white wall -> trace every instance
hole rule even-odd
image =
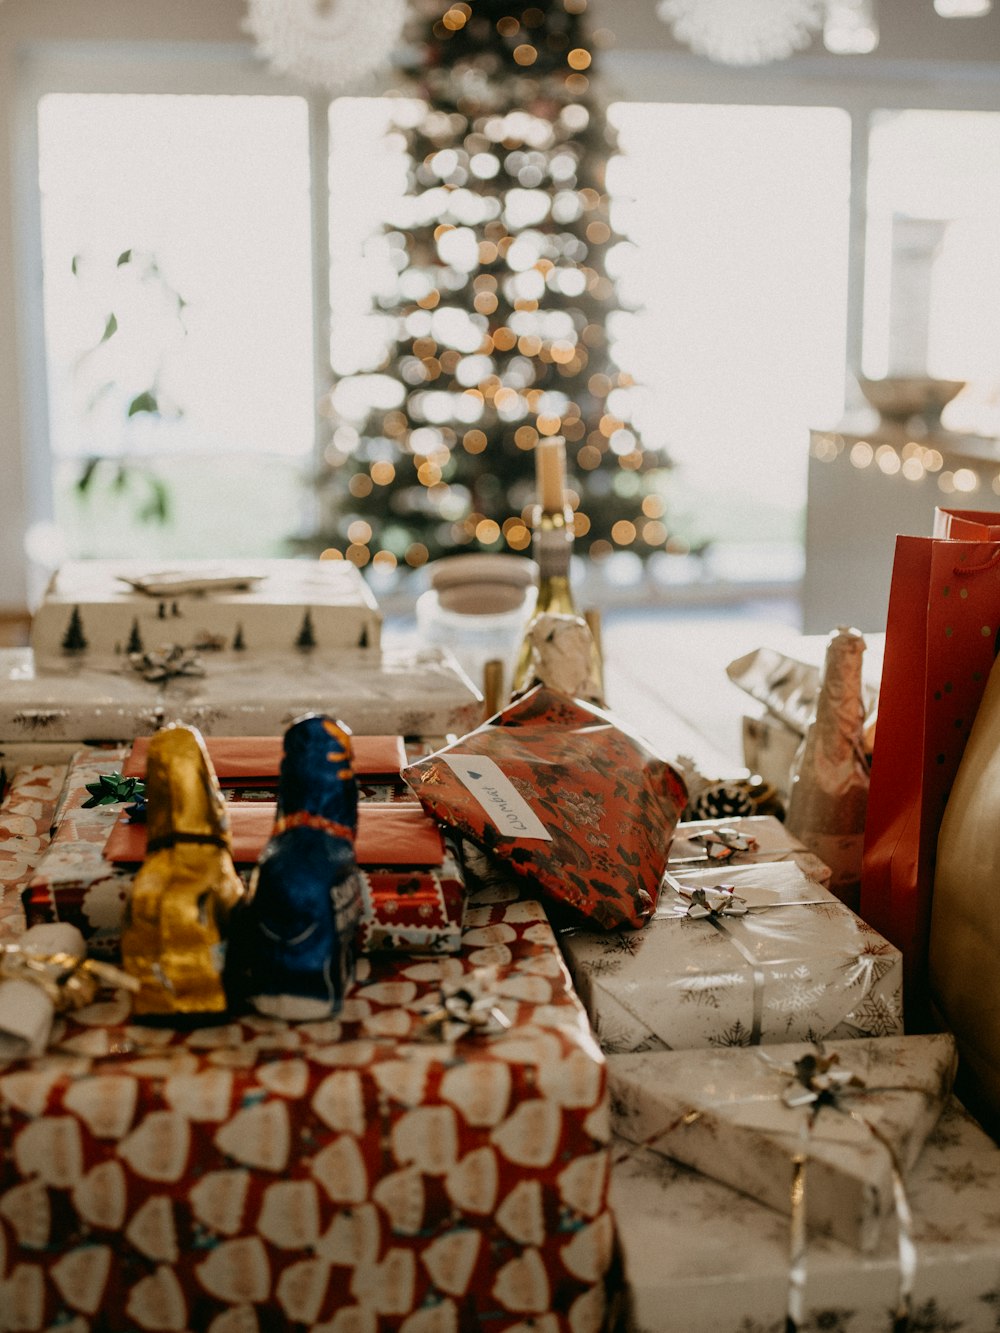
[[[177,43],[184,53],[207,51],[210,43],[250,52],[250,40],[241,28],[245,9],[243,0],[0,0],[0,613],[24,607],[27,593],[23,538],[28,522],[46,515],[44,436],[33,440],[29,429],[43,425],[44,384],[37,354],[39,331],[31,319],[40,304],[41,272],[27,270],[19,256],[33,251],[15,231],[35,226],[31,196],[31,159],[24,154],[31,126],[18,120],[28,114],[20,94],[33,53],[42,47],[62,46],[100,54],[101,43]],[[988,19],[945,22],[934,16],[931,0],[880,0],[882,43],[878,56],[843,63],[820,57],[814,67],[822,79],[875,77],[888,63],[946,59],[969,62],[969,75],[974,78],[978,64],[1000,60],[1000,4]],[[655,18],[654,0],[591,0],[592,26],[614,30],[618,55],[607,63],[622,91],[628,96],[628,52],[644,52],[643,86],[648,96],[677,97],[707,66],[695,59],[678,66],[677,48],[665,26]],[[659,52],[675,54],[660,77],[650,78],[650,57]],[[808,54],[793,59],[802,75],[812,70]],[[770,76],[766,70],[757,77],[766,82]],[[714,82],[722,71],[712,68]]]

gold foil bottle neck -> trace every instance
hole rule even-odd
[[[227,921],[232,908],[243,892],[233,863],[227,819],[219,785],[201,736],[196,730],[176,723],[153,735],[147,761],[147,855],[133,883],[126,907],[121,944],[123,966],[139,983],[134,1012],[141,1016],[172,1017],[220,1014],[228,1007],[222,976]]]
[[[148,751],[146,787],[148,841],[155,847],[170,846],[180,834],[183,840],[198,837],[218,840],[220,845],[230,848],[228,819],[221,791],[200,733],[186,726],[172,724],[152,736]]]

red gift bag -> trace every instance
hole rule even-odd
[[[953,540],[905,536],[897,537],[888,612],[884,663],[866,825],[860,906],[861,916],[903,951],[908,1029],[928,1023],[927,954],[936,843],[944,809],[994,660],[1000,620],[1000,529],[997,540]]]
[[[956,510],[938,507],[935,511],[933,537],[980,541],[1000,541],[1000,512],[993,511]]]

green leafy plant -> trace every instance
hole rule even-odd
[[[127,446],[117,452],[92,452],[84,458],[75,485],[78,496],[83,500],[100,490],[131,500],[139,522],[165,524],[171,519],[170,490],[153,467],[128,451],[130,424],[138,420],[176,420],[183,416],[183,408],[169,401],[161,380],[173,346],[188,334],[184,314],[188,302],[166,278],[155,255],[130,248],[119,253],[110,272],[102,271],[78,253],[71,261],[72,274],[81,281],[81,301],[114,301],[116,307],[106,311],[99,340],[82,350],[75,362],[75,374],[84,397],[81,412],[97,431],[115,431],[118,444]]]

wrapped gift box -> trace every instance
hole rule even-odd
[[[54,810],[65,781],[65,770],[60,766],[35,765],[22,767],[13,780],[0,808],[0,934],[0,942],[20,932],[25,925],[19,892],[31,875],[49,839]]]
[[[91,796],[86,787],[107,773],[134,770],[133,777],[144,771],[143,751],[131,762],[125,749],[81,749],[69,767],[57,811],[55,833],[23,891],[24,914],[29,925],[65,920],[80,929],[94,951],[106,953],[117,948],[125,902],[135,870],[145,857],[146,825],[130,822],[121,804],[83,808]],[[360,803],[356,853],[362,873],[363,915],[358,947],[364,952],[388,948],[417,953],[448,953],[459,949],[466,888],[458,860],[416,801],[364,802]],[[269,800],[230,804],[229,811],[234,860],[247,879],[271,833],[275,817],[274,792]],[[392,738],[359,738],[362,768],[370,761],[378,768]],[[215,747],[224,756],[227,746]]]
[[[670,849],[668,868],[675,873],[683,874],[689,870],[708,868],[710,864],[703,844],[697,841],[698,837],[722,829],[731,829],[755,842],[756,846],[744,851],[735,852],[731,858],[715,865],[732,866],[763,863],[790,862],[797,864],[808,878],[825,886],[829,885],[831,870],[773,816],[752,816],[718,820],[685,821],[678,824]]]
[[[461,946],[461,934],[466,898],[465,881],[455,852],[446,844],[440,865],[402,870],[398,867],[366,865],[359,867],[362,890],[362,914],[358,929],[358,949],[363,953],[390,950],[415,954],[444,954],[456,952]]]
[[[651,916],[672,833],[687,798],[683,777],[638,738],[621,729],[608,712],[539,684],[468,735],[405,769],[403,775],[429,813],[456,833],[497,854],[513,874],[522,876],[535,892],[608,929],[625,923],[636,927]]]
[[[790,1213],[795,1155],[807,1153],[805,1188],[807,1226],[867,1252],[876,1247],[886,1220],[895,1217],[893,1161],[904,1174],[913,1166],[951,1091],[956,1061],[954,1041],[948,1034],[826,1043],[822,1055],[836,1058],[829,1074],[860,1080],[860,1086],[840,1087],[830,1106],[803,1099],[810,1088],[796,1077],[796,1062],[817,1053],[812,1043],[774,1046],[764,1053],[759,1050],[672,1051],[610,1056],[609,1067],[615,1131],[632,1143],[655,1149],[778,1210]]]
[[[609,1129],[605,1067],[538,903],[479,904],[468,913],[462,952],[452,959],[365,959],[338,1020],[291,1025],[255,1016],[187,1033],[129,1025],[127,1004],[111,999],[67,1019],[48,1057],[0,1070],[5,1152],[0,1160],[0,1224],[6,1259],[0,1274],[0,1305],[11,1328],[41,1331],[69,1319],[74,1330],[169,1328],[221,1333],[255,1324],[269,1328],[450,1330],[533,1326],[555,1333],[598,1333],[614,1234],[607,1199]],[[465,986],[493,999],[512,1026],[476,1037],[429,1022],[443,995]]]
[[[299,645],[331,650],[356,646],[378,648],[382,623],[375,598],[358,569],[349,562],[281,559],[231,562],[176,561],[169,569],[138,561],[69,561],[53,576],[32,622],[31,642],[39,669],[48,670],[71,658],[89,663],[114,659],[125,653],[176,645],[212,653],[236,653],[246,665],[260,653],[294,655]]]
[[[793,862],[768,865],[737,866],[683,874],[684,883],[704,888],[725,882],[759,910],[715,921],[686,917],[687,904],[671,889],[663,888],[654,919],[642,930],[605,933],[566,930],[559,937],[578,991],[605,1051],[620,1053],[899,1034],[902,1030],[901,1003],[902,958],[899,951],[819,885],[809,880]]]
[[[620,1325],[630,1333],[775,1333],[784,1328],[789,1280],[789,1219],[731,1189],[647,1149],[617,1141],[611,1189],[628,1303]],[[1000,1151],[954,1100],[950,1101],[907,1182],[907,1194],[913,1210],[917,1268],[910,1329],[930,1333],[983,1333],[996,1328],[1000,1302],[1000,1211]],[[811,1236],[807,1247],[806,1318],[802,1329],[840,1333],[889,1333],[899,1285],[897,1242],[890,1227],[877,1252],[865,1256],[831,1238]]]
[[[337,654],[315,650],[290,658],[256,656],[251,665],[239,655],[203,655],[204,676],[176,676],[159,683],[148,681],[123,659],[97,668],[66,660],[58,670],[36,671],[30,649],[0,649],[0,742],[27,744],[106,741],[119,743],[150,735],[166,722],[180,721],[195,725],[207,736],[279,736],[297,716],[311,710],[335,715],[356,733],[434,737],[465,731],[480,721],[481,695],[444,650],[346,650]]]
[[[123,910],[132,879],[132,870],[111,865],[102,855],[109,835],[121,812],[122,805],[102,805],[84,808],[90,797],[86,784],[97,782],[102,774],[119,773],[128,752],[124,747],[110,748],[93,747],[80,749],[66,771],[53,816],[52,837],[41,852],[21,893],[24,916],[29,926],[64,920],[80,929],[93,952],[105,954],[117,948]]]
[[[226,801],[274,800],[284,748],[283,736],[233,737],[218,736],[206,738],[206,748]],[[414,804],[416,799],[402,779],[401,770],[408,760],[403,736],[398,735],[352,735],[352,767],[358,782],[359,800],[393,801],[402,800]],[[145,779],[149,740],[143,737],[136,740],[122,766],[123,776]]]

